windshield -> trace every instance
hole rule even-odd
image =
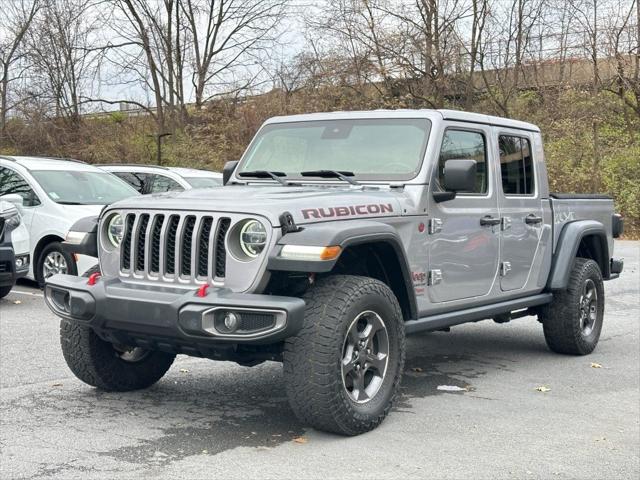
[[[218,187],[222,185],[222,179],[213,177],[183,177],[193,188],[207,188]]]
[[[139,194],[126,183],[110,173],[105,173],[89,171],[38,170],[30,172],[51,199],[59,204],[106,205]]]
[[[239,173],[266,170],[286,173],[288,179],[302,179],[300,173],[305,171],[334,170],[353,172],[357,180],[410,180],[419,172],[426,147],[431,123],[426,119],[362,119],[317,121],[271,124],[266,126],[259,131],[244,157]]]

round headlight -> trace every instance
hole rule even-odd
[[[112,246],[116,248],[119,247],[122,241],[124,233],[124,224],[122,216],[118,214],[111,217],[107,225],[107,235],[108,239]]]
[[[242,227],[240,231],[240,242],[239,242],[243,252],[249,257],[254,258],[258,256],[264,249],[266,245],[267,235],[265,227],[258,220],[248,220]]]

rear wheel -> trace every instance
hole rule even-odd
[[[596,347],[602,330],[604,311],[604,287],[601,272],[597,263],[590,259],[576,258],[571,273],[567,289],[554,295],[553,301],[541,314],[545,337],[548,347],[555,352],[567,354],[582,355],[591,353]]]
[[[284,356],[284,373],[288,398],[294,411],[302,422],[317,429],[347,435],[356,435],[371,430],[380,424],[387,414],[398,391],[404,362],[405,342],[403,318],[397,299],[389,288],[381,282],[370,278],[344,275],[335,275],[318,281],[305,295],[306,313],[303,327],[298,334],[286,341]]]

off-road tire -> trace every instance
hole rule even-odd
[[[9,293],[12,289],[12,285],[7,285],[9,286],[4,286],[0,287],[0,299],[1,299],[8,295]]]
[[[144,358],[136,362],[128,362],[119,357],[119,353],[112,344],[101,339],[90,328],[62,319],[60,326],[60,338],[63,355],[67,364],[76,377],[85,383],[106,391],[128,391],[147,388],[159,381],[168,370],[174,361],[175,355],[162,352],[148,352]],[[83,277],[89,277],[92,273],[99,272],[99,266],[96,265],[84,273]]]
[[[45,246],[40,253],[34,266],[34,276],[40,288],[43,288],[45,284],[45,279],[43,273],[43,264],[48,254],[54,252],[54,251],[60,253],[64,258],[67,264],[68,271],[67,274],[72,275],[78,275],[76,261],[70,253],[63,251],[62,247],[60,242],[54,241]]]
[[[551,304],[543,310],[540,316],[543,326],[546,343],[552,351],[563,354],[584,355],[591,353],[596,347],[602,330],[604,311],[604,286],[601,272],[597,263],[590,259],[576,258],[571,272],[567,289],[553,294],[554,298]],[[581,326],[580,313],[580,303],[586,283],[592,281],[597,293],[596,318],[590,333],[586,335]]]
[[[316,429],[346,435],[357,435],[371,430],[378,426],[387,415],[398,392],[404,364],[405,352],[405,336],[403,319],[400,307],[394,294],[384,283],[371,278],[346,275],[335,275],[318,280],[305,294],[306,310],[303,326],[298,334],[286,340],[283,360],[286,391],[292,409],[301,422]],[[381,316],[387,329],[389,344],[388,362],[383,380],[377,393],[367,403],[357,403],[351,399],[343,383],[341,362],[345,337],[355,318],[363,311],[372,311]]]

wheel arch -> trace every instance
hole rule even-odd
[[[610,256],[605,226],[602,223],[592,220],[570,222],[563,227],[558,242],[558,246],[552,260],[552,265],[547,286],[549,290],[561,290],[567,288],[571,271],[575,258],[580,257],[594,260],[600,268],[604,279],[608,279],[610,275],[610,267],[609,262]]]
[[[63,242],[64,238],[56,234],[47,234],[40,239],[36,245],[34,249],[33,256],[33,260],[34,266],[39,262],[41,254],[44,249],[49,244],[53,242]]]
[[[332,222],[306,227],[299,231],[286,234],[278,241],[278,246],[288,245],[340,246],[342,250],[339,258],[328,261],[304,261],[286,260],[277,256],[281,248],[276,248],[269,259],[268,266],[269,271],[292,271],[324,274],[329,273],[349,274],[370,276],[383,282],[392,290],[399,302],[405,321],[418,318],[417,304],[411,276],[411,271],[402,242],[395,229],[390,225],[375,221],[355,221],[348,224],[344,222]]]

